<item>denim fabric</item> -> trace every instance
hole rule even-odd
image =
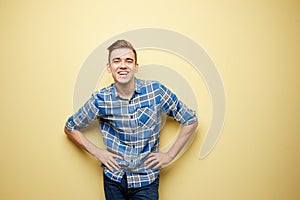
[[[126,176],[126,174],[122,177],[121,183],[114,181],[110,179],[104,174],[103,173],[104,188],[106,200],[158,200],[159,198],[158,190],[159,186],[159,177],[153,182],[149,185],[137,188],[128,188]]]

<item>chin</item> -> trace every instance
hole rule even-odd
[[[132,77],[130,77],[122,78],[121,77],[119,78],[114,79],[119,83],[121,84],[125,84],[129,83],[135,79]]]

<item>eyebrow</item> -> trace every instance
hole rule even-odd
[[[113,58],[112,61],[117,60],[121,60],[121,58],[119,57],[115,57],[117,58]],[[133,58],[125,58],[125,60],[135,61],[134,60]]]

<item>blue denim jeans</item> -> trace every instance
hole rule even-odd
[[[114,181],[110,179],[104,174],[103,173],[104,189],[106,200],[158,200],[159,198],[158,192],[159,182],[159,177],[152,183],[150,185],[138,188],[128,188],[127,184],[126,175],[126,173],[123,177],[121,183]]]

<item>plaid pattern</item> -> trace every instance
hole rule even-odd
[[[161,127],[161,113],[164,113],[172,117],[181,124],[186,125],[192,124],[197,120],[195,111],[188,108],[169,90],[163,85],[155,81],[147,81],[135,79],[136,85],[134,95],[130,100],[121,98],[118,94],[114,84],[97,92],[93,93],[90,99],[72,116],[68,120],[65,127],[70,130],[78,130],[89,125],[92,120],[99,119],[104,142],[109,151],[122,156],[125,160],[117,160],[122,169],[111,172],[103,165],[105,175],[111,179],[120,182],[125,172],[129,188],[135,188],[148,185],[154,181],[158,177],[159,170],[146,169],[144,163],[147,155],[151,152],[158,152],[159,148],[159,134]]]

